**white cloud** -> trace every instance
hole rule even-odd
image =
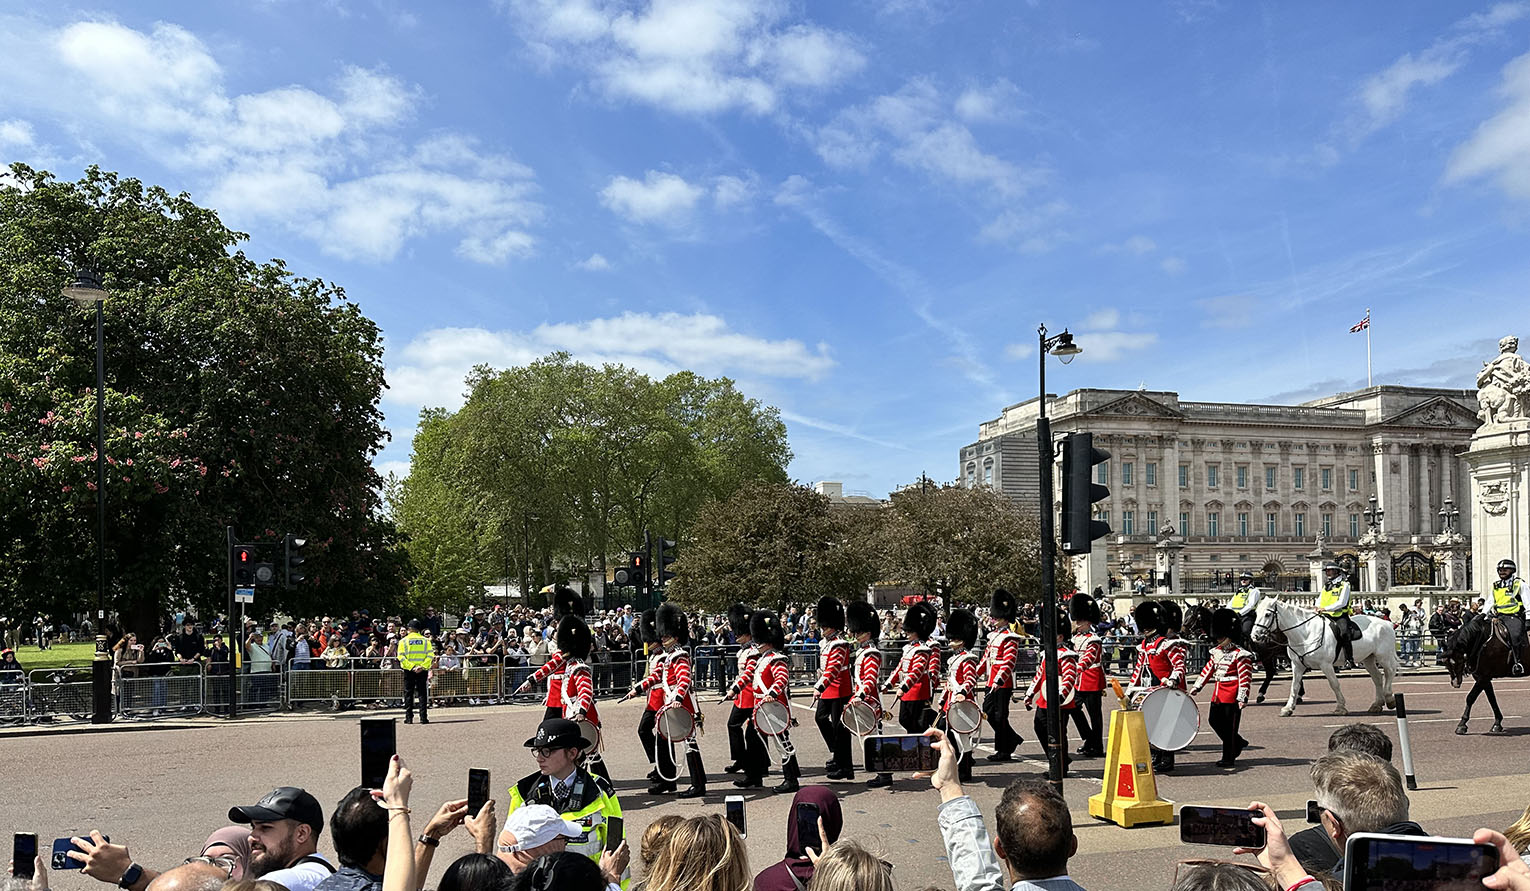
[[[1100,249],[1106,253],[1129,253],[1136,256],[1143,256],[1156,250],[1158,246],[1154,240],[1141,234],[1137,234],[1129,237],[1124,241],[1118,244],[1106,244]]]
[[[752,177],[747,179],[735,176],[726,175],[715,178],[713,186],[713,202],[720,210],[748,203],[755,196],[756,184]]]
[[[1076,334],[1076,341],[1085,350],[1079,357],[1087,361],[1102,362],[1110,362],[1125,358],[1129,353],[1150,347],[1158,341],[1158,334],[1151,332],[1081,331]]]
[[[1504,108],[1479,126],[1470,138],[1453,152],[1445,170],[1445,182],[1454,183],[1485,176],[1493,177],[1508,196],[1530,201],[1530,52],[1511,61],[1503,70],[1503,80],[1497,91],[1506,101]]]
[[[967,88],[956,100],[954,109],[958,117],[972,123],[1004,120],[1019,114],[1018,104],[1021,96],[1019,89],[1007,79],[1002,78],[987,86]]]
[[[1060,221],[1072,210],[1065,201],[1055,200],[1043,204],[1005,209],[979,233],[979,241],[1007,245],[1023,253],[1042,253],[1071,238],[1071,234],[1060,227]]]
[[[702,187],[689,183],[678,175],[650,170],[642,181],[616,175],[599,193],[603,204],[615,213],[634,222],[676,224],[683,222],[706,192]]]
[[[601,253],[593,253],[587,258],[574,264],[575,269],[590,271],[606,271],[611,269],[611,264]]]
[[[535,240],[527,228],[541,216],[529,168],[484,150],[465,137],[445,133],[411,144],[398,131],[420,105],[421,92],[384,71],[345,66],[326,89],[292,84],[234,95],[226,89],[224,68],[195,34],[174,24],[160,23],[142,32],[112,21],[83,21],[59,29],[7,35],[0,48],[0,76],[28,84],[23,102],[96,139],[121,139],[198,177],[209,201],[237,227],[267,220],[314,239],[324,252],[345,258],[388,261],[414,239],[443,234],[457,239],[456,253],[478,262],[497,263],[531,252]]]
[[[481,328],[443,328],[422,332],[388,359],[386,402],[404,405],[461,406],[466,374],[477,364],[501,368],[528,364],[554,351],[563,350],[590,364],[621,363],[653,375],[666,375],[683,368],[709,374],[745,372],[779,378],[818,379],[836,365],[824,343],[811,347],[796,339],[769,340],[732,331],[722,317],[706,314],[627,314],[573,323],[542,324],[529,331],[491,331]]]
[[[31,148],[35,143],[35,135],[32,125],[25,120],[0,120],[0,151],[9,152]]]
[[[787,21],[792,8],[776,0],[506,0],[519,33],[538,56],[549,63],[569,63],[583,69],[603,92],[614,98],[638,100],[673,112],[706,114],[736,109],[762,114],[776,109],[790,89],[823,89],[844,81],[867,63],[852,36],[804,22]]]
[[[1021,342],[1008,344],[1004,348],[1004,355],[1006,359],[1014,361],[1021,360],[1029,358],[1035,354],[1035,345],[1030,343]]]
[[[1170,275],[1179,275],[1186,271],[1188,264],[1184,259],[1176,256],[1171,256],[1163,259],[1159,264],[1161,269],[1166,273]]]
[[[1085,318],[1082,328],[1087,329],[1112,329],[1120,324],[1120,314],[1119,310],[1111,308],[1094,312]]]

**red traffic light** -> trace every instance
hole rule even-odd
[[[238,562],[242,564],[250,562],[251,558],[251,552],[247,549],[241,548],[236,551]]]

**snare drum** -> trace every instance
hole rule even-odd
[[[658,735],[669,742],[682,742],[692,737],[695,731],[695,716],[681,704],[672,703],[660,709],[656,714],[655,728]]]
[[[980,729],[983,719],[981,708],[977,703],[970,700],[952,703],[947,713],[947,724],[953,733],[967,735],[975,733]]]
[[[751,718],[751,722],[756,730],[761,734],[768,737],[775,737],[787,731],[790,726],[790,709],[786,702],[772,699],[760,702],[755,706]]]
[[[1151,691],[1142,697],[1138,708],[1143,713],[1148,741],[1154,746],[1165,751],[1177,751],[1185,748],[1191,744],[1199,730],[1200,716],[1195,700],[1185,692],[1174,688],[1163,687]]]
[[[841,717],[842,724],[854,734],[859,737],[865,737],[876,732],[880,716],[878,708],[873,704],[861,699],[855,699],[845,705]]]
[[[588,753],[594,753],[600,751],[602,747],[602,736],[599,726],[587,720],[578,720],[577,724],[581,737],[591,744],[581,751]]]

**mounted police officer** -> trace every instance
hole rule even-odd
[[[1495,615],[1504,625],[1509,638],[1512,676],[1520,676],[1524,674],[1525,669],[1519,658],[1519,651],[1526,643],[1525,615],[1530,596],[1527,592],[1522,580],[1517,577],[1517,566],[1513,560],[1503,558],[1497,565],[1498,580],[1493,585],[1491,599],[1482,613],[1483,633],[1479,639],[1485,641],[1491,632],[1491,620]]]
[[[1239,574],[1237,589],[1227,607],[1237,614],[1241,635],[1238,641],[1246,646],[1250,640],[1257,615],[1257,606],[1262,598],[1262,590],[1253,584],[1254,578],[1252,571],[1244,570]]]
[[[1343,569],[1338,563],[1330,561],[1323,565],[1324,586],[1318,598],[1317,611],[1329,619],[1338,647],[1335,658],[1335,670],[1341,668],[1338,657],[1341,653],[1347,661],[1347,667],[1354,666],[1352,641],[1361,637],[1361,631],[1351,618],[1351,590]]]

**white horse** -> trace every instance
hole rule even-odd
[[[1254,641],[1261,642],[1276,632],[1284,633],[1293,673],[1290,697],[1281,712],[1281,716],[1289,716],[1294,712],[1297,691],[1307,670],[1316,669],[1323,673],[1336,699],[1334,714],[1343,715],[1349,713],[1335,673],[1336,641],[1328,619],[1314,610],[1288,603],[1276,597],[1264,599],[1258,606],[1252,637]],[[1362,638],[1353,642],[1354,660],[1364,665],[1375,685],[1375,698],[1368,710],[1373,714],[1381,713],[1384,703],[1387,708],[1395,707],[1393,684],[1399,670],[1394,630],[1388,621],[1358,614],[1352,618],[1362,632]]]

